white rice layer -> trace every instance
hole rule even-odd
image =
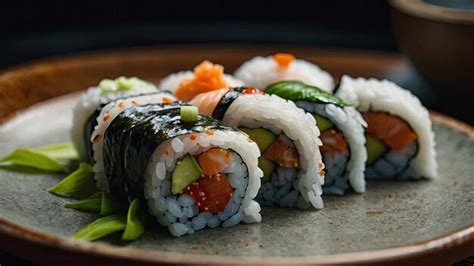
[[[167,226],[173,235],[180,236],[184,234],[190,234],[207,226],[212,228],[220,225],[224,227],[232,226],[242,221],[246,223],[261,222],[260,205],[254,200],[260,187],[260,179],[264,174],[258,167],[258,159],[260,153],[257,145],[249,140],[247,135],[236,131],[214,131],[212,135],[205,133],[192,133],[196,137],[193,141],[189,134],[170,139],[162,143],[153,153],[148,164],[145,176],[145,196],[148,201],[149,210],[163,226]],[[195,155],[202,153],[212,147],[216,147],[233,151],[233,163],[221,172],[228,174],[229,183],[234,190],[231,201],[222,212],[215,214],[208,212],[199,212],[191,197],[175,196],[171,195],[170,186],[171,174],[175,167],[177,160],[188,154]],[[170,151],[167,156],[166,150]]]
[[[82,161],[87,161],[86,146],[84,135],[85,126],[87,121],[90,117],[101,105],[117,99],[142,94],[149,93],[157,91],[157,89],[152,83],[147,83],[142,86],[135,87],[129,90],[119,91],[109,91],[105,92],[98,87],[91,87],[85,92],[81,96],[73,111],[73,120],[71,134],[72,141],[78,151],[79,154]]]
[[[324,183],[324,165],[322,161],[319,146],[322,144],[319,138],[320,133],[313,116],[305,112],[296,106],[293,102],[285,100],[275,95],[262,95],[248,94],[238,97],[230,106],[224,116],[223,121],[228,125],[237,127],[242,126],[252,128],[265,128],[270,130],[277,134],[283,133],[293,142],[299,154],[299,158],[301,165],[301,169],[297,172],[297,177],[293,184],[294,188],[298,191],[306,202],[310,202],[312,206],[319,209],[323,207],[323,202],[321,197],[322,191],[321,187]]]
[[[102,190],[109,192],[109,187],[107,178],[105,172],[103,158],[103,143],[105,132],[111,123],[121,112],[130,107],[144,105],[154,103],[163,103],[164,100],[169,100],[176,101],[176,98],[172,95],[168,93],[163,93],[159,93],[147,94],[134,97],[130,97],[125,99],[120,99],[116,101],[112,101],[102,108],[97,120],[97,124],[90,138],[92,145],[94,162],[93,169],[97,187]]]
[[[335,125],[337,129],[341,131],[348,143],[350,152],[349,160],[347,164],[347,172],[349,181],[353,189],[357,192],[361,193],[365,192],[366,186],[364,175],[365,167],[365,163],[367,159],[367,152],[365,146],[366,141],[365,136],[364,127],[366,127],[366,123],[360,113],[353,107],[346,107],[342,108],[332,104],[320,104],[303,101],[297,101],[295,104],[309,113],[315,113],[327,118]],[[333,184],[337,186],[341,186],[340,190],[329,190],[329,183],[327,179],[326,186],[328,191],[339,192],[335,194],[343,193],[342,184],[338,182]],[[327,172],[331,170],[326,164]],[[345,177],[341,176],[339,178],[343,179]]]
[[[275,61],[272,56],[265,57],[257,56],[242,64],[234,73],[235,77],[244,82],[246,86],[252,86],[257,88],[264,89],[269,85],[278,81],[285,80],[297,80],[320,88],[327,91],[333,91],[334,87],[334,81],[332,76],[315,64],[299,59],[294,60],[286,69],[281,69]]]
[[[421,178],[419,177],[434,178],[437,176],[437,171],[438,165],[436,160],[436,156],[434,134],[432,130],[432,124],[427,109],[421,103],[418,98],[408,91],[387,80],[382,80],[358,78],[354,79],[346,75],[342,77],[340,87],[336,95],[355,105],[359,111],[363,112],[370,111],[375,111],[386,112],[392,115],[399,117],[408,123],[417,135],[418,149],[417,153],[409,165],[414,169],[413,178]]]
[[[168,90],[174,93],[179,87],[180,83],[184,80],[189,79],[193,79],[194,77],[194,72],[190,71],[182,71],[180,72],[171,74],[166,77],[162,79],[158,87],[161,90]],[[224,80],[230,88],[231,87],[243,86],[243,82],[237,79],[230,75],[226,74],[224,76]]]

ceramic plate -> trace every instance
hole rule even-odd
[[[160,263],[169,262],[206,264],[211,263],[312,263],[316,264],[354,262],[375,262],[428,261],[447,262],[471,255],[474,245],[474,132],[471,127],[439,114],[432,114],[440,168],[438,179],[412,182],[369,182],[366,194],[351,193],[344,197],[324,197],[326,207],[318,212],[272,208],[264,208],[262,212],[263,220],[260,224],[241,225],[225,229],[204,230],[182,238],[174,238],[165,230],[153,230],[137,241],[118,246],[108,243],[87,243],[69,240],[72,233],[92,220],[95,216],[61,207],[70,200],[51,195],[45,191],[57,182],[61,176],[48,174],[22,173],[0,170],[0,247],[19,256],[42,262],[55,262],[68,260],[76,264],[88,261],[118,263]],[[140,50],[75,57],[24,66],[4,72],[0,77],[0,106],[0,119],[4,121],[0,126],[0,157],[19,147],[32,147],[44,144],[68,141],[71,124],[72,107],[77,100],[77,93],[55,97],[95,83],[97,79],[119,74],[136,75],[157,81],[165,72],[168,61],[163,59],[171,48]],[[227,58],[223,49],[221,57],[231,60],[244,60],[254,53],[265,54],[267,50],[244,49],[240,58],[228,51]],[[171,66],[170,72],[180,64],[185,68],[195,63],[197,57],[186,58],[175,52],[175,66]],[[323,60],[321,64],[350,73],[350,69],[344,69],[344,63],[332,65]],[[372,55],[397,64],[401,62],[397,56]],[[201,56],[205,57],[215,51],[201,46]],[[332,58],[350,58],[350,54],[333,54]],[[313,54],[303,49],[306,53],[310,59]],[[381,76],[379,72],[374,72],[374,76]]]

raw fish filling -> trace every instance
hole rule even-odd
[[[248,183],[248,170],[240,155],[227,147],[222,148],[213,146],[212,141],[219,141],[223,136],[212,135],[205,133],[193,134],[187,136],[179,137],[169,141],[154,152],[162,155],[150,161],[148,171],[150,186],[146,192],[150,211],[157,219],[159,223],[168,227],[173,236],[180,236],[186,234],[191,234],[206,227],[214,228],[219,226],[226,227],[236,225],[244,219],[243,209]]]
[[[297,171],[302,167],[299,159],[299,155],[292,141],[282,133],[278,136],[271,131],[263,128],[254,128],[254,129],[242,127],[241,130],[248,134],[250,138],[257,143],[261,152],[261,156],[259,159],[259,168],[263,170],[262,185],[256,199],[261,204],[269,206],[278,205],[282,207],[296,207],[299,201],[298,208],[306,208],[310,205],[300,197],[298,191],[293,188],[293,183],[296,179],[297,175]]]
[[[367,112],[363,114],[368,126],[366,130],[367,141],[366,145],[368,156],[366,174],[366,179],[388,179],[396,177],[401,178],[409,178],[412,174],[413,169],[409,167],[410,160],[416,155],[418,149],[417,136],[408,123],[398,117],[382,112]]]

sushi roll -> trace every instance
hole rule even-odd
[[[280,81],[269,86],[264,90],[269,94],[274,94],[288,100],[292,100],[299,107],[314,116],[318,127],[321,133],[320,138],[323,144],[320,148],[325,166],[325,182],[323,188],[324,194],[328,194],[343,195],[351,186],[353,190],[360,193],[365,192],[366,183],[364,178],[365,164],[367,157],[367,153],[365,147],[365,140],[364,127],[366,123],[360,114],[356,109],[337,97],[316,87],[308,85],[298,81]]]
[[[105,173],[108,180],[109,191],[119,199],[127,203],[137,197],[148,209],[150,214],[155,217],[160,224],[167,226],[172,235],[179,236],[192,233],[207,227],[231,227],[241,222],[252,223],[261,221],[260,206],[254,199],[259,189],[262,172],[258,167],[259,150],[257,144],[249,140],[247,135],[212,118],[199,115],[196,107],[189,106],[176,102],[169,104],[154,104],[130,107],[119,113],[105,131],[103,143],[103,157]]]
[[[130,78],[120,77],[114,80],[105,79],[101,81],[98,86],[91,87],[84,93],[81,96],[73,110],[73,123],[71,131],[72,140],[79,154],[82,161],[87,161],[92,162],[90,146],[88,144],[93,127],[85,130],[85,126],[94,124],[87,122],[92,120],[94,122],[96,117],[99,112],[102,105],[117,99],[135,95],[157,92],[157,88],[152,84],[134,77]]]
[[[193,91],[193,95],[212,90],[228,87],[240,86],[244,84],[230,75],[224,73],[224,67],[220,65],[212,63],[208,61],[204,61],[194,68],[194,71],[184,71],[172,74],[165,78],[160,82],[159,87],[162,90],[168,90],[172,92],[180,99],[184,101],[188,101],[192,99],[189,97],[191,87]]]
[[[154,91],[156,92],[121,98],[100,107],[89,118],[86,125],[84,135],[87,139],[85,144],[90,160],[93,164],[94,177],[98,188],[108,192],[108,182],[104,171],[103,156],[103,137],[109,125],[121,112],[130,107],[150,104],[163,103],[170,103],[176,101],[176,98],[168,91]]]
[[[327,91],[332,91],[334,88],[334,82],[332,76],[327,72],[323,70],[315,64],[296,58],[290,54],[278,53],[272,56],[264,57],[258,56],[242,64],[235,72],[235,77],[244,82],[246,86],[251,86],[262,89],[273,83],[283,80],[294,80],[301,81],[307,84],[318,87]]]
[[[361,78],[354,79],[348,76],[343,76],[337,94],[341,98],[354,105],[362,114],[367,124],[365,131],[367,140],[366,145],[368,158],[366,164],[366,178],[374,180],[381,179],[402,179],[433,178],[437,176],[437,167],[434,135],[432,129],[432,124],[427,110],[421,103],[417,97],[407,90],[401,88],[394,83],[386,80],[367,79]]]
[[[239,87],[232,89],[225,88],[196,95],[189,103],[198,107],[201,113],[211,116],[222,121],[228,125],[237,127],[249,135],[250,139],[254,140],[258,145],[262,155],[259,159],[259,167],[263,170],[262,187],[257,198],[260,203],[266,205],[277,205],[283,207],[309,208],[311,206],[318,209],[323,207],[321,187],[324,181],[324,167],[319,150],[320,141],[319,132],[313,116],[296,107],[294,103],[273,95],[264,94],[261,90],[249,87]]]

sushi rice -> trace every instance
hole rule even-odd
[[[281,133],[289,139],[289,144],[294,146],[298,152],[302,168],[298,170],[285,168],[280,166],[273,174],[272,179],[278,179],[279,182],[268,182],[262,185],[262,189],[259,198],[264,198],[269,205],[277,204],[283,207],[292,207],[307,208],[311,205],[315,208],[319,209],[323,208],[322,191],[321,187],[324,183],[324,167],[318,147],[322,144],[318,137],[320,133],[317,127],[309,125],[315,125],[315,121],[313,116],[296,107],[294,103],[283,99],[274,95],[244,94],[236,99],[229,107],[223,118],[224,123],[234,127],[264,128],[270,130],[277,135]],[[298,205],[297,202],[305,202]]]
[[[145,176],[145,195],[147,199],[150,213],[157,218],[158,222],[169,229],[174,236],[181,236],[185,234],[191,234],[206,227],[214,228],[219,226],[226,227],[233,226],[241,222],[252,223],[261,222],[260,206],[254,199],[260,187],[260,178],[263,174],[256,164],[260,153],[256,144],[248,141],[248,137],[243,133],[236,131],[215,131],[213,135],[202,133],[194,134],[198,137],[193,141],[186,135],[167,140],[156,149],[149,161]],[[213,147],[232,150],[233,163],[220,172],[228,174],[229,185],[234,189],[231,199],[223,211],[216,214],[208,212],[199,212],[195,200],[187,194],[176,196],[171,195],[170,190],[171,174],[176,166],[177,160],[187,154],[197,155]],[[165,149],[172,149],[172,153],[166,154]]]
[[[180,72],[171,74],[168,76],[162,79],[162,80],[158,86],[160,90],[165,90],[170,91],[174,93],[179,87],[181,83],[183,80],[192,79],[194,78],[194,72],[192,71],[182,71]],[[224,80],[230,87],[241,86],[243,85],[243,82],[235,78],[231,75],[227,74],[225,74],[223,78]]]
[[[275,82],[283,80],[298,80],[310,85],[316,86],[324,90],[331,92],[334,88],[334,81],[331,75],[315,64],[304,60],[298,59],[293,60],[288,67],[281,69],[273,56],[264,57],[258,56],[248,61],[244,62],[234,73],[235,77],[243,82],[247,86],[251,86],[262,89]]]
[[[353,107],[349,106],[343,107],[339,107],[333,104],[327,104],[315,103],[304,101],[296,101],[295,104],[299,107],[310,113],[315,113],[328,119],[334,124],[336,128],[342,132],[349,146],[349,150],[342,154],[323,153],[323,160],[326,168],[325,183],[323,190],[324,194],[330,194],[343,195],[348,188],[349,182],[354,191],[361,193],[365,192],[366,186],[364,173],[367,154],[365,147],[365,141],[364,128],[366,124],[359,112]]]
[[[409,145],[400,151],[393,150],[388,152],[371,166],[366,169],[366,177],[371,179],[390,178],[436,178],[438,165],[437,166],[434,135],[432,128],[432,124],[427,109],[423,107],[419,99],[410,92],[401,88],[394,83],[387,80],[382,80],[358,78],[354,79],[346,75],[342,77],[340,88],[339,88],[336,95],[356,106],[361,113],[371,111],[384,112],[401,119],[408,123],[417,136],[416,144]]]

